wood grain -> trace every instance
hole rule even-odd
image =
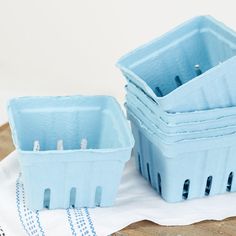
[[[114,233],[113,236],[236,236],[236,217],[232,217],[227,219],[223,221],[205,221],[191,225],[187,226],[177,226],[173,227],[161,226],[148,221],[143,221],[136,223],[132,224],[118,232]],[[12,142],[10,129],[8,124],[4,124],[6,125],[0,126],[0,160],[1,160],[14,150],[14,146]]]
[[[205,221],[191,225],[185,226],[174,226],[169,227],[165,226],[161,226],[148,221],[143,221],[133,224],[118,232],[113,234],[113,236],[236,236],[236,219],[234,216],[233,218],[229,218],[223,221]]]
[[[0,126],[0,160],[1,160],[7,156],[10,153],[14,150],[14,146],[12,141],[10,129],[8,124],[3,124],[5,125]]]

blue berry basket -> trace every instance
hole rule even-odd
[[[156,191],[160,194],[162,198],[168,202],[177,202],[188,199],[199,198],[207,196],[236,191],[236,181],[234,181],[234,176],[236,172],[236,161],[235,157],[236,149],[236,133],[222,136],[222,135],[211,138],[203,138],[192,140],[183,140],[170,145],[162,141],[153,131],[148,129],[137,117],[128,112],[129,119],[130,119],[135,142],[134,154],[136,158],[137,167],[140,172],[149,182]]]
[[[236,105],[236,70],[234,69],[236,65],[236,34],[230,29],[221,23],[208,16],[199,16],[183,24],[161,37],[133,51],[120,59],[117,64],[128,81],[130,81],[140,88],[164,110],[170,112],[184,112],[234,106]]]
[[[167,123],[165,122],[154,112],[140,99],[130,92],[128,92],[126,96],[126,99],[127,105],[135,108],[137,116],[139,117],[138,113],[139,114],[143,115],[147,118],[149,122],[147,124],[153,123],[155,125],[162,131],[167,134],[183,133],[187,133],[192,132],[193,134],[196,132],[203,132],[207,130],[208,131],[212,130],[212,131],[220,129],[229,127],[234,126],[236,125],[236,114],[233,114],[233,111],[236,112],[236,107],[228,108],[222,108],[222,117],[217,118],[213,119],[198,121],[199,122],[177,123],[179,124]],[[201,111],[201,113],[206,113],[210,115],[215,110],[204,110],[206,111]],[[232,113],[227,116],[224,116],[223,112],[224,110],[227,115],[227,111],[230,111],[231,109]]]
[[[53,209],[58,208],[79,207],[94,207],[99,206],[104,207],[113,205],[125,162],[130,158],[132,148],[134,144],[133,137],[123,114],[118,104],[114,98],[106,96],[73,96],[69,97],[24,97],[11,100],[8,108],[10,124],[13,136],[14,143],[19,154],[19,158],[26,195],[27,206],[31,209],[39,210],[45,208]]]

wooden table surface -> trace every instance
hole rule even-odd
[[[171,227],[161,226],[148,221],[143,221],[136,223],[130,225],[124,229],[118,232],[113,234],[113,236],[220,236],[236,236],[236,217],[232,217],[227,219],[223,221],[205,221],[191,225],[187,226],[179,226]],[[10,129],[8,124],[4,124],[6,125],[0,126],[0,161],[15,149],[12,142]]]

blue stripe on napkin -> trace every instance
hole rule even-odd
[[[21,173],[16,182],[16,203],[18,214],[19,220],[24,230],[28,236],[46,236],[45,231],[42,226],[40,220],[40,211],[32,211],[26,207],[25,194],[23,183],[21,181]],[[69,208],[65,210],[65,211],[69,225],[72,236],[96,236],[95,229],[90,216],[89,212],[87,208],[82,208],[78,209],[74,208]]]

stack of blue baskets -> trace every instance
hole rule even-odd
[[[224,25],[209,16],[199,16],[181,25],[165,35],[133,51],[120,59],[118,65],[128,82],[126,88],[126,105],[128,117],[130,119],[135,140],[135,154],[137,166],[140,172],[160,194],[166,201],[173,202],[223,193],[236,190],[236,181],[233,177],[236,173],[236,47],[236,34]]]

